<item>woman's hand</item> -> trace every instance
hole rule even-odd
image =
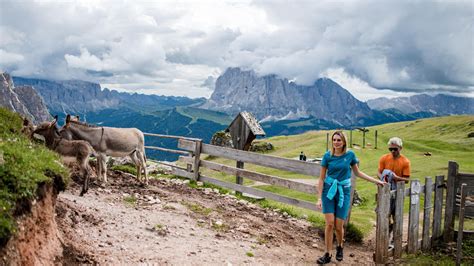
[[[316,205],[318,208],[322,209],[322,202],[321,198],[319,198]]]
[[[376,184],[379,186],[384,186],[382,185],[389,184],[385,181],[382,181],[375,179],[376,180]]]

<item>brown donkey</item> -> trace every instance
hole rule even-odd
[[[86,193],[88,189],[90,176],[90,172],[88,163],[90,155],[95,153],[92,147],[88,142],[80,140],[67,140],[61,137],[59,133],[58,129],[56,125],[57,121],[57,115],[52,122],[43,122],[32,132],[32,136],[36,134],[43,136],[45,139],[45,143],[48,148],[54,151],[63,156],[75,157],[77,162],[80,167],[81,175],[84,179],[83,187],[80,195],[82,196]]]

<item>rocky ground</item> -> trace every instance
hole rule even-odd
[[[67,191],[59,195],[56,207],[56,216],[60,237],[66,249],[63,263],[135,264],[142,263],[152,263],[178,265],[187,264],[224,264],[228,265],[257,264],[315,264],[315,260],[323,254],[324,242],[320,232],[305,220],[297,219],[234,197],[228,194],[221,194],[215,189],[199,187],[194,189],[187,185],[187,181],[165,178],[151,179],[149,187],[144,187],[131,175],[118,171],[109,171],[109,183],[105,186],[92,185],[85,196],[79,197],[80,185],[72,181]],[[356,245],[346,244],[343,264],[371,264],[373,248],[369,245]]]

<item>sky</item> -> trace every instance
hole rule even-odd
[[[213,93],[215,80],[229,67],[239,67],[245,70],[252,70],[261,75],[274,74],[302,85],[311,85],[320,77],[330,77],[363,101],[379,97],[409,96],[420,93],[446,93],[461,96],[474,97],[474,1],[450,0],[440,1],[430,0],[418,1],[394,0],[312,1],[308,0],[278,1],[242,0],[134,1],[116,0],[112,1],[90,0],[60,1],[0,0],[0,70],[16,76],[62,80],[79,79],[100,83],[103,88],[140,93],[208,98]]]

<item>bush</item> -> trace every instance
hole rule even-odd
[[[361,230],[351,223],[348,223],[347,228],[346,226],[345,239],[346,241],[354,243],[362,243],[363,239],[363,234]]]

